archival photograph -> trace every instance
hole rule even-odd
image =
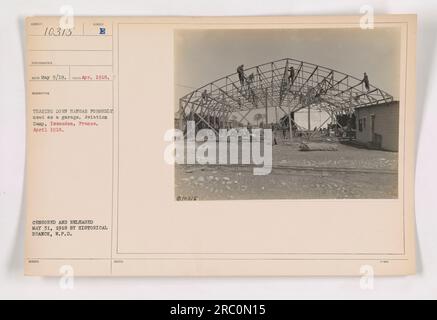
[[[398,152],[402,142],[399,133],[400,61],[400,29],[393,27],[366,29],[356,28],[339,29],[216,29],[176,30],[174,37],[175,74],[174,79],[175,100],[174,119],[175,197],[177,201],[271,199],[398,199]]]

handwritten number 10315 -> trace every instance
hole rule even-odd
[[[72,29],[66,29],[59,27],[46,27],[45,30],[44,35],[47,36],[71,36],[72,34]]]

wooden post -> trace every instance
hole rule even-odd
[[[290,138],[289,136],[290,142],[291,142],[293,138],[292,129],[291,113],[291,107],[289,104],[288,113],[289,130],[289,134]]]
[[[278,109],[277,111],[278,107],[276,105],[275,107],[275,122],[277,125],[278,121]],[[273,98],[272,100],[272,106],[273,104]]]
[[[268,102],[268,90],[266,87],[265,98],[265,115],[266,121],[265,119],[266,126],[268,123],[268,104],[267,106]]]
[[[308,106],[308,131],[311,131],[311,119],[310,106]]]

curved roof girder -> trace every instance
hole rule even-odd
[[[237,73],[230,74],[209,83],[187,94],[180,99],[180,110],[182,117],[186,120],[198,112],[204,121],[212,117],[216,123],[218,117],[223,121],[227,121],[231,113],[245,114],[251,110],[269,107],[284,107],[295,111],[309,106],[332,113],[351,113],[357,107],[377,104],[392,101],[394,97],[371,84],[367,90],[362,80],[339,71],[318,65],[289,58],[270,62],[244,69],[244,80],[240,81]]]

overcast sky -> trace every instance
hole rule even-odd
[[[346,73],[361,79],[363,72],[367,72],[371,84],[393,95],[395,99],[399,99],[400,39],[400,30],[396,28],[380,28],[372,30],[349,29],[252,30],[179,30],[175,32],[175,69],[176,99],[193,90],[216,79],[235,72],[238,65],[244,64],[246,68],[287,57],[316,64]]]

